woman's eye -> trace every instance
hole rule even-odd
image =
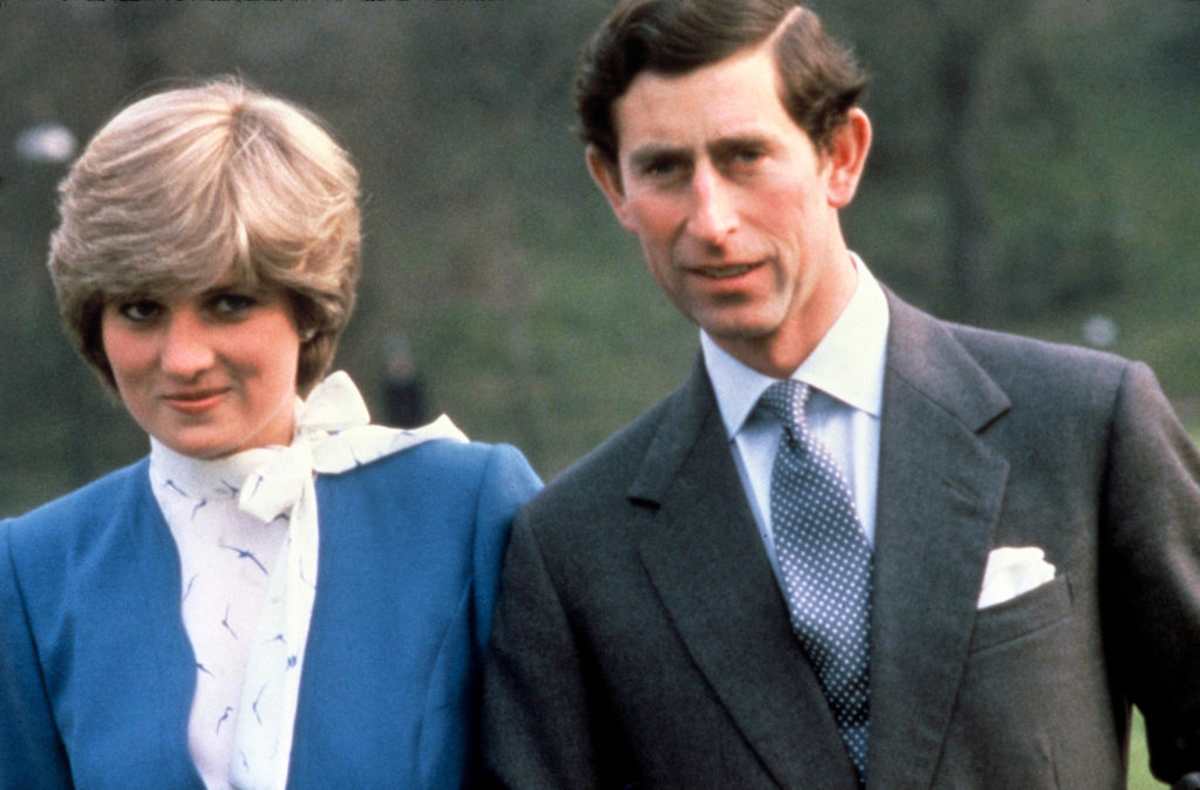
[[[162,308],[160,304],[151,300],[136,300],[123,303],[118,306],[118,312],[125,318],[131,321],[140,323],[150,321],[157,317],[160,313]]]
[[[226,316],[236,316],[244,313],[257,304],[257,300],[253,297],[245,294],[235,293],[224,293],[214,296],[211,302],[211,308],[216,314]]]

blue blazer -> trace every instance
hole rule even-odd
[[[470,783],[476,760],[480,660],[488,639],[501,562],[515,510],[541,486],[522,454],[511,447],[434,441],[342,474],[317,478],[321,534],[319,580],[299,698],[288,787],[300,788],[455,787]],[[0,788],[202,788],[187,747],[187,725],[196,676],[195,658],[182,622],[179,554],[150,489],[146,459],[19,518],[0,522]]]

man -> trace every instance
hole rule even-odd
[[[854,195],[871,142],[871,124],[856,102],[865,80],[848,52],[825,35],[814,13],[789,0],[622,0],[585,51],[577,86],[588,168],[622,225],[638,237],[651,275],[680,311],[701,328],[701,358],[683,386],[566,472],[529,505],[513,530],[486,683],[484,722],[488,769],[496,783],[512,787],[1123,788],[1131,703],[1145,712],[1154,773],[1172,783],[1200,765],[1200,461],[1147,367],[1110,356],[947,324],[923,314],[881,287],[844,242],[838,216]]]

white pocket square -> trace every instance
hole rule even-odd
[[[1055,577],[1055,567],[1044,559],[1044,550],[1034,547],[1001,547],[991,551],[988,558],[977,608],[982,609],[1000,604],[1050,581]]]

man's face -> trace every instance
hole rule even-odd
[[[841,237],[836,210],[850,201],[869,139],[869,126],[859,110],[854,120],[865,137],[848,141],[863,147],[848,176],[843,142],[835,141],[832,152],[820,154],[807,134],[793,123],[779,99],[776,70],[770,48],[760,47],[683,75],[639,74],[612,109],[620,146],[616,170],[595,150],[589,151],[589,166],[623,226],[638,236],[651,273],[676,307],[740,360],[766,373],[791,373],[829,327],[853,291],[855,276]]]

